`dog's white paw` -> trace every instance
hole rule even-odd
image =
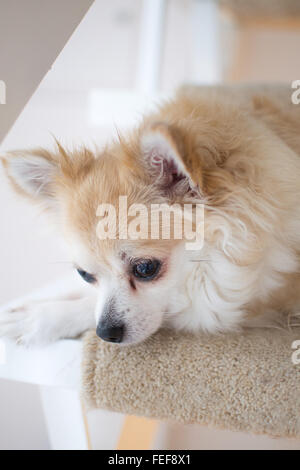
[[[94,310],[96,300],[92,297],[83,297],[72,300],[38,301],[31,301],[25,304],[13,305],[15,306],[0,309],[0,337],[6,337],[14,340],[18,343],[27,346],[42,346],[63,338],[75,338],[79,336],[88,329],[95,327]]]
[[[43,302],[25,305],[21,305],[17,307],[11,308],[0,312],[0,337],[7,337],[25,346],[43,345],[56,340],[60,337],[55,320],[56,312],[52,310],[51,303],[44,303]]]

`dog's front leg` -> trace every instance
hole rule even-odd
[[[27,346],[36,345],[44,345],[62,338],[74,338],[78,336],[88,329],[95,327],[95,320],[94,313],[96,302],[95,294],[91,292],[87,294],[85,291],[85,296],[74,298],[47,300],[34,300],[26,302],[15,307],[8,308],[0,311],[0,336],[10,338],[15,340],[19,343]]]

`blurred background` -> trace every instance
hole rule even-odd
[[[5,81],[7,88],[7,107],[11,96],[15,107],[6,116],[4,103],[0,105],[0,136],[5,137],[1,142],[0,151],[41,146],[53,146],[53,134],[68,147],[82,143],[101,146],[115,135],[116,127],[123,130],[138,122],[140,114],[163,96],[170,96],[178,86],[186,82],[202,84],[249,82],[290,82],[300,78],[300,2],[296,0],[112,0],[108,1],[60,0],[0,0],[0,79]],[[49,232],[46,220],[12,193],[0,169],[0,205],[1,219],[0,242],[1,279],[0,288],[0,305],[23,295],[67,273],[70,269],[59,235]],[[0,380],[0,449],[46,449],[50,447],[39,391],[36,386]],[[243,435],[221,431],[217,433],[197,426],[185,426],[161,424],[155,448],[262,448],[273,445],[271,439],[252,437],[246,441]],[[105,419],[106,435],[98,430],[104,424],[94,410],[88,417],[93,448],[114,448],[115,433],[123,418],[116,414],[108,414]],[[274,448],[297,448],[297,443],[274,441]],[[20,82],[12,93],[11,83],[16,84],[19,78]],[[10,75],[6,76],[5,63],[10,67]],[[32,24],[34,34],[25,34]],[[74,23],[70,24],[74,12]],[[39,42],[39,34],[44,38]]]

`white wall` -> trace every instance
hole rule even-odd
[[[74,2],[70,0],[53,0],[49,2],[45,0],[24,0],[22,4],[17,0],[0,0],[0,41],[1,79],[6,85],[6,106],[0,107],[0,140],[13,123],[16,117],[54,61],[63,46],[94,0],[78,0]]]

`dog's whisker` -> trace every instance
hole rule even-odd
[[[197,259],[193,260],[189,260],[192,262],[197,262],[210,261],[209,259]]]

